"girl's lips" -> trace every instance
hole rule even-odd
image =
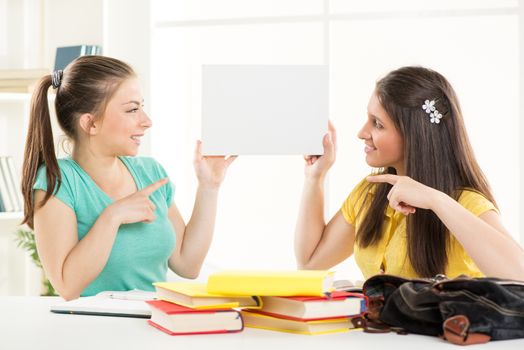
[[[377,149],[371,146],[366,145],[364,149],[365,153],[369,153]]]
[[[136,144],[140,145],[141,141],[141,139],[140,138],[144,135],[134,135],[130,137]]]

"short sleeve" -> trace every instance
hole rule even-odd
[[[61,177],[60,186],[58,186],[58,180],[55,187],[53,195],[55,197],[74,210],[75,210],[75,202],[74,187],[72,183],[73,177],[69,168],[63,163],[59,160],[59,165],[61,173]],[[39,169],[33,186],[33,190],[40,190],[47,191],[48,185],[47,187],[46,168],[43,164]]]
[[[367,196],[366,195],[369,189],[367,181],[365,177],[351,192],[347,198],[344,202],[340,210],[347,223],[354,226],[356,225],[356,215],[360,210]]]
[[[495,205],[485,197],[485,196],[478,192],[470,190],[463,190],[459,198],[458,202],[465,208],[476,216],[479,216],[484,213],[488,211],[492,210],[498,213],[499,212]]]

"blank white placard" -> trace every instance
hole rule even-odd
[[[322,139],[326,133],[329,113],[328,76],[327,66],[319,65],[203,65],[202,72],[202,138],[204,155],[266,155],[323,154]]]

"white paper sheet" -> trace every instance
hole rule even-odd
[[[202,72],[202,135],[204,155],[262,155],[323,154],[322,139],[326,132],[329,114],[328,75],[327,66],[317,65],[204,65]]]

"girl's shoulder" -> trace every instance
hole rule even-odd
[[[66,157],[62,158],[57,158],[58,167],[60,171],[62,177],[66,177],[68,178],[72,176],[78,172],[74,170],[79,167],[74,160],[70,157]],[[39,168],[37,174],[37,178],[40,177],[45,177],[46,169],[47,168],[45,164],[41,164]]]
[[[376,192],[376,185],[367,181],[367,177],[374,174],[368,174],[360,181],[357,184],[352,190],[349,196],[350,197],[355,198],[359,198],[366,195],[374,195]]]
[[[457,200],[461,205],[477,216],[487,211],[492,210],[496,211],[498,214],[498,209],[485,195],[478,191],[470,188],[465,188],[460,191],[459,196]]]

